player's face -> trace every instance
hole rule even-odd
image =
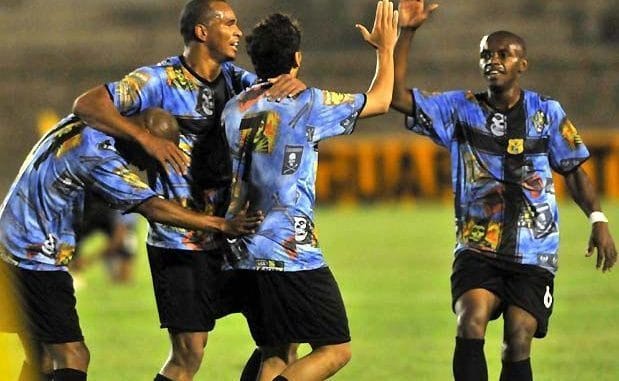
[[[481,72],[488,84],[489,88],[506,89],[516,85],[520,76],[526,69],[527,62],[523,55],[522,47],[511,39],[498,36],[492,36],[489,38],[484,38],[480,45],[480,54],[479,65]]]
[[[221,2],[214,2],[211,7],[212,15],[207,27],[208,33],[206,43],[211,53],[218,61],[222,62],[234,60],[236,57],[240,40],[242,36],[242,32],[239,27],[237,22],[237,18],[233,10],[227,3]]]

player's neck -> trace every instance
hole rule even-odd
[[[215,80],[219,75],[221,71],[221,63],[215,59],[204,50],[197,46],[190,46],[185,48],[183,55],[186,63],[195,73],[209,81]]]
[[[521,96],[522,91],[519,86],[516,86],[505,89],[495,88],[489,88],[487,92],[487,101],[490,106],[497,110],[502,111],[506,111],[510,109],[517,104]]]

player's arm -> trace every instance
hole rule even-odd
[[[260,212],[255,215],[246,215],[244,211],[229,219],[225,219],[220,217],[210,216],[184,208],[173,202],[156,197],[152,197],[147,200],[136,207],[134,210],[142,215],[150,221],[152,221],[193,230],[204,230],[219,231],[229,236],[237,236],[243,234],[252,234],[264,218]]]
[[[410,114],[412,110],[413,104],[412,94],[409,88],[405,86],[408,67],[408,61],[410,53],[410,49],[416,30],[427,20],[430,15],[439,5],[433,4],[425,8],[423,0],[401,0],[399,3],[399,15],[400,35],[396,44],[394,52],[394,83],[391,107],[405,114]]]
[[[577,204],[590,219],[592,224],[592,228],[586,256],[590,257],[597,248],[597,255],[596,268],[600,269],[604,272],[611,269],[617,260],[617,251],[608,227],[608,222],[603,214],[601,214],[601,208],[598,196],[593,185],[582,168],[579,167],[565,175],[566,184],[571,196]]]
[[[173,142],[152,135],[145,129],[130,119],[121,115],[112,101],[106,87],[101,85],[87,91],[76,99],[73,106],[73,112],[85,122],[94,128],[113,136],[135,141],[141,145],[147,153],[159,161],[164,169],[171,165],[178,173],[184,173],[188,165],[189,159]]]
[[[363,25],[357,24],[356,26],[360,31],[365,41],[375,48],[377,56],[376,67],[376,72],[369,89],[366,93],[366,104],[359,116],[360,118],[383,114],[388,112],[393,90],[394,75],[393,60],[393,52],[397,38],[398,11],[394,11],[394,7],[392,2],[388,0],[378,1],[373,28],[371,34]]]

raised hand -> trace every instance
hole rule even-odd
[[[432,4],[425,7],[424,0],[400,0],[398,10],[399,8],[399,22],[401,28],[410,29],[414,30],[420,27],[430,16],[432,12],[438,8],[439,4]]]
[[[394,6],[392,2],[388,0],[381,1],[378,1],[374,23],[371,34],[366,27],[360,24],[356,24],[356,26],[360,31],[364,40],[376,49],[393,49],[397,40],[399,11],[394,11]]]

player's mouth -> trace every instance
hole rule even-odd
[[[505,71],[503,67],[492,66],[488,66],[484,68],[484,75],[488,78],[490,79],[498,77],[500,75],[505,74]]]
[[[231,45],[234,51],[237,52],[238,52],[239,42],[240,41],[236,41],[231,44]]]

